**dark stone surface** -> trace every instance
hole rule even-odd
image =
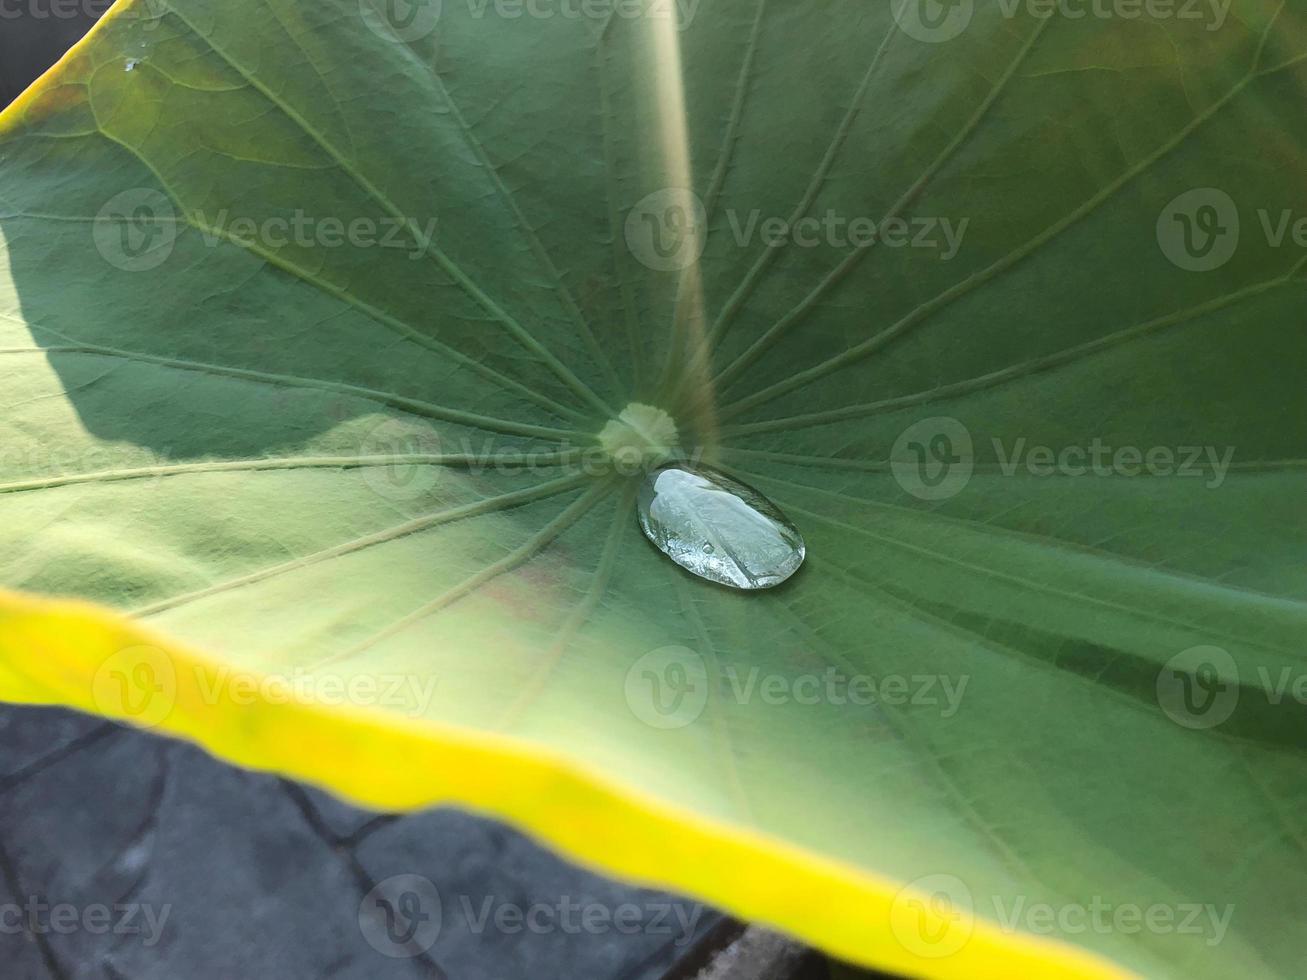
[[[112,0],[0,0],[0,107],[6,105],[80,39],[110,4]]]
[[[0,706],[0,975],[6,980],[511,980],[654,980],[720,917],[694,902],[609,881],[570,865],[503,825],[451,809],[398,817],[361,812],[314,789],[224,765],[194,747],[55,709]]]
[[[0,787],[12,780],[20,780],[26,768],[50,762],[61,751],[75,752],[81,740],[104,737],[110,729],[93,717],[70,712],[6,706],[0,712]],[[30,719],[41,716],[42,724],[31,724]]]

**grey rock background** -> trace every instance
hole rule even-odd
[[[82,37],[99,16],[111,5],[112,0],[0,0],[0,108],[9,103],[33,80]]]
[[[609,881],[566,863],[503,825],[450,809],[397,817],[364,813],[311,788],[226,766],[190,745],[55,709],[0,706],[0,976],[7,980],[546,980],[656,980],[721,917],[691,900]],[[413,944],[392,941],[379,899],[397,909],[396,933],[418,924]]]

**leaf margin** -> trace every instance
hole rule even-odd
[[[222,663],[108,609],[88,603],[0,590],[0,699],[17,703],[66,706],[129,724],[133,719],[96,696],[94,680],[108,661],[135,647],[155,650],[173,666],[176,683],[167,714],[153,730],[190,741],[230,764],[310,782],[367,808],[396,812],[459,805],[509,823],[584,866],[623,879],[684,892],[748,919],[772,925],[850,963],[933,980],[1009,980],[1013,975],[1072,980],[1126,980],[1136,975],[1087,950],[1061,941],[1002,928],[978,916],[946,917],[909,884],[863,871],[762,833],[695,814],[516,737],[483,733],[451,724],[395,717],[376,709],[319,704],[303,697],[267,699],[267,684],[233,701]],[[913,898],[932,932],[966,931],[959,950],[938,958],[917,956],[895,936],[893,920]]]

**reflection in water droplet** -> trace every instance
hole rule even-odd
[[[721,584],[747,590],[764,589],[781,584],[799,568],[806,554],[802,537],[775,504],[753,488],[708,468],[671,465],[652,471],[641,487],[638,500],[638,520],[645,535],[674,562],[696,575]]]
[[[129,72],[133,71],[140,63],[140,61],[134,58],[130,58],[126,60],[124,71]]]

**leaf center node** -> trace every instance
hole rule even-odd
[[[633,402],[625,407],[616,418],[609,421],[600,432],[598,438],[601,446],[610,458],[618,472],[631,475],[657,465],[672,457],[679,440],[678,428],[671,416],[661,408]]]

